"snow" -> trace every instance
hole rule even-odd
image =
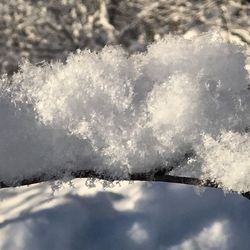
[[[230,235],[227,231],[228,228],[227,221],[217,221],[208,227],[205,227],[199,234],[192,237],[190,238],[192,239],[187,239],[182,243],[180,245],[171,247],[170,250],[180,250],[201,249],[229,249],[229,245],[228,243],[229,241]],[[206,239],[210,239],[209,241]]]
[[[9,250],[15,249],[36,250],[52,249],[57,250],[82,249],[182,249],[248,249],[249,243],[249,229],[250,223],[249,216],[250,202],[242,196],[232,193],[224,194],[220,189],[206,188],[202,194],[198,196],[191,186],[167,183],[134,182],[133,184],[123,181],[111,188],[104,190],[99,182],[95,188],[89,188],[84,185],[85,179],[76,179],[72,181],[73,188],[65,182],[52,196],[50,185],[43,183],[15,188],[0,189],[0,249]],[[138,199],[134,200],[136,191]]]
[[[85,50],[70,56],[65,64],[60,62],[35,66],[25,61],[11,80],[3,78],[0,85],[1,92],[0,109],[0,171],[1,181],[11,183],[40,174],[59,175],[64,169],[68,173],[73,170],[82,169],[92,169],[98,172],[107,171],[112,177],[122,178],[129,173],[147,171],[160,166],[168,167],[174,163],[177,167],[170,173],[217,181],[222,188],[240,192],[249,191],[250,151],[250,138],[248,130],[250,122],[250,94],[247,88],[249,81],[246,65],[246,48],[240,45],[225,43],[216,30],[191,39],[175,36],[169,36],[149,46],[147,52],[128,56],[121,48],[108,46],[98,53]],[[187,161],[183,163],[183,156],[188,152],[193,152]]]

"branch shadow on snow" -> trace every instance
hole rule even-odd
[[[196,195],[193,188],[185,185],[165,184],[154,184],[142,187],[143,197],[137,202],[134,210],[117,211],[114,206],[115,202],[123,200],[125,196],[110,192],[98,192],[95,196],[83,197],[71,194],[65,195],[65,202],[54,207],[34,212],[27,212],[16,218],[8,220],[0,224],[0,231],[6,227],[10,228],[10,232],[26,230],[27,232],[23,238],[22,249],[66,249],[161,249],[164,245],[164,249],[169,249],[173,246],[177,246],[186,240],[197,239],[198,235],[215,223],[221,225],[221,237],[227,237],[226,249],[233,249],[237,246],[246,249],[250,242],[248,235],[250,228],[249,210],[250,205],[247,200],[235,194],[225,194],[221,190],[207,189],[200,195]],[[10,237],[5,243],[4,249],[10,249],[13,243]],[[203,241],[209,242],[212,236],[207,233],[207,237]],[[213,245],[219,249],[220,240]]]

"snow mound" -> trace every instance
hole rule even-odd
[[[1,181],[14,182],[40,174],[55,175],[64,171],[68,172],[80,169],[92,169],[100,173],[104,171],[117,178],[121,178],[130,173],[147,171],[160,167],[168,168],[171,174],[190,176],[217,181],[224,188],[241,192],[250,190],[250,135],[248,131],[250,124],[250,92],[247,88],[249,80],[245,65],[246,55],[244,46],[225,43],[216,33],[208,33],[190,40],[179,37],[169,36],[149,46],[147,52],[129,56],[119,47],[106,47],[100,52],[80,51],[70,56],[65,64],[60,62],[35,66],[25,61],[20,67],[19,72],[14,75],[11,80],[3,78],[0,84],[1,93],[0,106],[0,171]]]

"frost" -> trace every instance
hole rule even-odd
[[[107,47],[97,54],[86,50],[70,56],[65,64],[58,62],[35,67],[28,62],[22,64],[18,73],[13,76],[11,85],[6,85],[6,77],[1,81],[0,120],[0,174],[2,181],[13,182],[42,173],[56,175],[66,170],[91,169],[101,172],[106,171],[113,177],[121,178],[132,172],[148,171],[157,167],[175,167],[171,173],[215,180],[224,188],[237,191],[248,191],[250,184],[249,178],[250,170],[250,138],[248,130],[250,123],[250,94],[247,88],[249,82],[245,64],[245,48],[238,45],[225,43],[216,33],[208,33],[191,40],[170,36],[149,46],[147,52],[129,56],[119,47]],[[189,158],[184,157],[188,152]]]

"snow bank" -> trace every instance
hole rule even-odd
[[[7,84],[8,79],[1,80],[0,119],[0,175],[2,181],[13,182],[42,173],[55,175],[63,170],[92,169],[101,172],[106,171],[116,178],[122,177],[132,172],[146,171],[158,167],[175,167],[170,174],[175,174],[215,180],[226,189],[240,191],[250,191],[250,136],[248,130],[250,123],[250,91],[246,89],[249,81],[245,65],[245,49],[239,45],[224,43],[220,37],[213,33],[208,33],[191,40],[170,36],[148,47],[148,52],[128,57],[120,47],[106,47],[100,53],[80,51],[70,56],[65,64],[59,62],[37,66],[25,62],[21,65],[20,71],[11,78],[12,85]]]

